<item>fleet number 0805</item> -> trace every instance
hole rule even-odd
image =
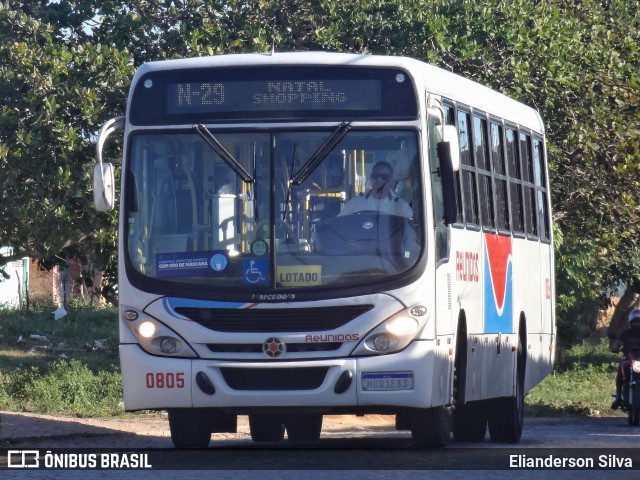
[[[154,372],[148,372],[146,375],[146,387],[149,389],[162,389],[166,388],[170,389],[175,388],[184,388],[185,385],[184,372]]]

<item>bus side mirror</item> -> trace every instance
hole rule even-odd
[[[445,125],[439,127],[441,131],[442,142],[449,144],[449,162],[453,171],[455,172],[459,171],[461,162],[460,157],[460,153],[459,140],[457,128],[453,125]]]
[[[95,209],[101,212],[113,210],[115,203],[114,172],[112,163],[101,163],[95,165],[94,169],[93,192]]]
[[[105,123],[99,131],[96,143],[96,158],[97,162],[94,168],[93,193],[95,209],[100,212],[113,210],[115,202],[114,168],[112,164],[102,162],[104,144],[110,135],[124,126],[124,117],[120,116],[111,119]]]
[[[437,145],[437,153],[439,161],[439,167],[440,179],[442,187],[444,215],[445,224],[449,225],[457,222],[457,214],[456,195],[454,170],[452,164],[451,142],[439,142]]]

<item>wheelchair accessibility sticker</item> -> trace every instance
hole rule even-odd
[[[243,284],[248,285],[269,285],[269,259],[262,259],[254,258],[252,259],[243,259]]]

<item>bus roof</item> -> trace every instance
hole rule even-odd
[[[163,70],[216,67],[265,66],[292,66],[307,65],[311,66],[330,65],[377,66],[403,68],[418,80],[422,81],[429,92],[467,105],[533,130],[540,133],[544,132],[543,122],[538,112],[534,109],[509,97],[476,82],[435,66],[408,57],[371,55],[329,52],[288,52],[290,53],[248,54],[233,54],[161,61],[145,63],[138,70],[134,78],[134,83],[141,76],[149,72]]]

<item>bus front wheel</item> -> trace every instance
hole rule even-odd
[[[290,441],[297,442],[317,442],[320,438],[322,428],[323,418],[323,414],[292,414],[285,416],[284,421],[286,427],[287,435]]]
[[[283,421],[279,416],[271,414],[251,414],[249,417],[249,422],[251,437],[254,442],[275,442],[283,440],[284,436],[285,428]]]
[[[423,447],[443,447],[447,446],[450,440],[451,432],[451,408],[446,406],[439,406],[430,408],[414,410],[411,415],[411,432],[413,441],[416,446]]]
[[[210,441],[212,432],[210,423],[198,409],[171,409],[167,411],[172,441],[176,448],[208,448]]]

